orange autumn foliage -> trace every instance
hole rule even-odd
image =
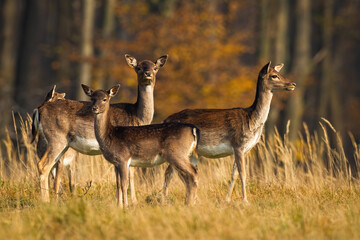
[[[169,58],[164,68],[159,71],[157,84],[155,90],[155,122],[159,122],[172,113],[187,108],[224,108],[241,106],[245,107],[251,104],[253,100],[258,71],[253,67],[241,66],[240,57],[251,50],[244,42],[244,33],[234,31],[231,26],[236,12],[241,6],[234,1],[227,1],[229,6],[226,14],[209,6],[194,2],[181,2],[168,16],[152,13],[145,1],[121,1],[117,3],[116,13],[117,21],[121,24],[121,37],[105,41],[97,40],[97,46],[108,54],[95,60],[107,63],[101,65],[102,69],[106,66],[107,73],[110,77],[112,84],[118,82],[122,84],[119,101],[126,102],[133,102],[136,98],[136,88],[137,82],[134,72],[126,64],[123,58],[125,53],[131,54],[138,59],[147,59],[154,60],[164,54],[169,54]]]

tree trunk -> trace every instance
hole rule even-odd
[[[95,77],[95,83],[94,83],[96,88],[106,89],[113,85],[114,83],[110,81],[110,77],[108,69],[107,60],[107,58],[108,52],[106,48],[104,49],[99,49],[100,54],[100,60],[97,71],[98,73]],[[115,16],[114,12],[115,4],[115,0],[106,0],[104,11],[103,27],[102,41],[105,42],[109,41],[114,31],[115,23]]]
[[[19,49],[18,60],[16,64],[16,78],[14,99],[15,101],[14,108],[15,112],[24,113],[30,108],[30,100],[29,96],[31,92],[29,91],[30,87],[36,86],[35,84],[33,85],[29,84],[29,79],[41,79],[40,75],[42,72],[39,65],[39,54],[37,40],[40,35],[39,31],[41,27],[38,20],[40,18],[39,5],[39,1],[25,1],[23,7],[24,9],[21,26],[19,28]],[[31,90],[34,92],[34,89]]]
[[[3,36],[0,63],[0,116],[1,114],[0,123],[0,137],[2,137],[4,133],[5,127],[8,127],[11,121],[11,106],[13,105],[13,101],[15,78],[15,71],[17,51],[17,34],[19,13],[17,9],[19,2],[16,0],[8,0],[4,2],[4,6],[2,11],[3,19]]]
[[[269,19],[270,21],[269,14],[269,4],[268,0],[261,0],[260,5],[260,39],[259,46],[260,44],[259,51],[259,59],[261,63],[269,60],[270,52],[270,28]]]
[[[328,119],[332,122],[336,129],[342,132],[343,127],[341,117],[341,108],[339,102],[338,84],[336,81],[337,78],[334,70],[333,51],[332,53],[333,45],[333,22],[334,0],[328,0],[324,2],[323,32],[323,48],[326,54],[322,63],[322,73],[319,96],[320,94],[319,101],[318,118],[324,117]]]
[[[281,70],[283,75],[286,73],[286,69],[288,62],[289,49],[288,44],[288,35],[289,7],[289,0],[278,0],[277,19],[276,37],[275,42],[275,55],[274,64],[278,64],[283,63],[285,64],[285,68]],[[274,131],[274,128],[278,120],[280,111],[279,106],[279,100],[275,98],[271,108],[266,126],[266,132],[271,135]]]
[[[82,89],[79,85],[82,84],[91,85],[91,64],[90,60],[93,55],[93,30],[94,26],[95,6],[95,0],[85,0],[83,3],[83,22],[82,33],[81,52],[82,62],[80,65],[79,84],[78,83],[77,99],[82,100],[88,100]]]
[[[291,123],[289,136],[290,140],[294,140],[297,134],[301,127],[304,107],[304,103],[303,99],[305,88],[305,81],[310,69],[310,55],[311,49],[310,42],[311,20],[311,7],[310,0],[297,0],[296,5],[296,17],[297,21],[296,25],[295,42],[295,49],[293,63],[292,73],[294,77],[297,87],[295,91],[290,95],[288,102],[286,114],[286,120],[289,119]]]
[[[322,65],[322,74],[320,87],[319,104],[318,114],[318,118],[324,117],[327,118],[328,109],[329,105],[329,98],[331,90],[331,79],[333,75],[331,65],[332,56],[331,58],[332,34],[332,10],[333,0],[329,0],[323,3],[326,5],[324,6],[323,29],[323,48],[325,52],[326,50],[326,55],[323,60]]]
[[[58,85],[57,87],[59,91],[66,92],[66,97],[71,98],[71,94],[72,84],[70,80],[70,73],[73,66],[70,63],[69,56],[69,52],[68,54],[70,42],[68,39],[71,39],[72,35],[72,27],[73,23],[71,17],[71,2],[59,0],[58,1],[57,15],[58,17],[56,29],[57,37],[56,47],[62,51],[56,51],[56,65],[54,66],[56,70],[56,75],[57,79],[56,81]]]

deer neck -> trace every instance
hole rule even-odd
[[[250,108],[250,118],[252,125],[251,123],[253,129],[256,129],[263,126],[265,123],[268,117],[270,109],[271,102],[273,94],[271,91],[266,89],[264,85],[263,79],[259,77],[257,84],[256,96],[254,101],[251,107]]]
[[[136,113],[142,124],[150,124],[152,121],[154,113],[154,98],[153,91],[154,89],[152,85],[148,85],[142,86],[144,85],[139,85],[138,88],[138,98],[136,104],[137,110],[136,108],[137,113]]]
[[[106,140],[113,127],[110,122],[110,118],[108,113],[109,109],[108,107],[103,113],[97,114],[95,115],[94,126],[95,134],[96,138],[99,143],[101,149],[106,144]]]

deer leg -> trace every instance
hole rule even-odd
[[[73,187],[74,182],[72,178],[73,178],[74,170],[74,166],[73,159],[74,159],[76,155],[76,151],[75,150],[70,148],[70,149],[66,152],[61,160],[63,167],[66,167],[67,171],[67,175],[69,183],[69,189],[71,193],[72,194],[73,194],[73,190],[74,186]],[[63,172],[59,173],[62,174],[62,173]],[[60,180],[61,182],[61,177]],[[60,162],[59,163],[60,165]]]
[[[196,198],[196,190],[198,185],[197,182],[197,174],[192,173],[188,173],[182,178],[186,181],[187,189],[188,187],[187,192],[186,204],[192,205],[194,202]]]
[[[129,167],[129,178],[130,182],[129,180],[130,187],[131,201],[133,204],[137,204],[137,200],[135,191],[134,180],[135,168],[133,167]]]
[[[179,175],[185,183],[187,190],[187,194],[185,202],[185,204],[193,204],[194,201],[196,197],[196,193],[198,182],[198,177],[197,168],[192,164],[191,164],[189,160],[184,160],[180,161],[173,161],[174,164],[179,173]]]
[[[185,204],[188,205],[189,205],[190,191],[190,187],[189,180],[187,174],[183,172],[180,170],[179,169],[178,174],[180,178],[184,184],[186,188]]]
[[[170,163],[166,170],[165,173],[165,178],[163,188],[163,199],[164,201],[167,196],[168,192],[168,186],[173,176],[174,170],[174,169]]]
[[[73,160],[76,154],[76,151],[72,149],[68,149],[64,154],[62,158],[60,158],[56,165],[56,168],[53,168],[54,171],[52,172],[55,177],[54,178],[54,186],[55,192],[57,199],[59,196],[59,192],[61,185],[61,179],[63,172],[65,166],[67,166],[69,184],[69,188],[71,193],[73,193],[72,179],[74,171],[73,170]]]
[[[60,189],[61,179],[62,173],[64,168],[63,164],[63,160],[61,157],[57,163],[55,168],[56,170],[55,172],[54,187],[56,198],[56,200],[60,200],[59,189]]]
[[[118,169],[120,173],[120,178],[121,188],[123,199],[123,205],[125,208],[128,207],[128,203],[127,194],[129,179],[128,175],[129,171],[127,163],[120,163],[120,167],[118,167]]]
[[[119,168],[115,166],[116,185],[116,202],[118,207],[123,208],[123,204],[122,197],[123,199],[122,192],[120,190],[121,187],[121,183],[120,182],[121,178]]]
[[[40,134],[38,138],[38,140],[36,148],[37,155],[41,162],[41,160],[43,157],[45,162],[46,160],[45,154],[49,154],[47,152],[48,146],[48,142],[43,135]],[[50,185],[50,177],[47,178],[48,183],[47,183],[49,187]],[[55,176],[53,172],[52,175],[53,176]],[[56,171],[55,169],[52,171]],[[51,170],[50,171],[51,173]]]
[[[169,165],[166,170],[165,173],[165,179],[163,189],[163,196],[164,198],[167,197],[168,191],[168,186],[169,186],[173,176],[174,170],[173,166],[171,165]],[[191,163],[195,166],[196,166],[199,160],[199,159],[193,156],[191,156],[190,159]],[[185,179],[180,175],[179,174],[180,179],[185,183]]]
[[[57,168],[57,162],[51,170],[49,174],[48,181],[48,186],[51,186],[51,180],[54,180],[54,185],[55,183],[55,179]]]
[[[69,189],[71,194],[74,195],[75,191],[75,183],[76,185],[75,176],[75,165],[72,161],[68,166],[68,173]]]
[[[230,185],[228,191],[227,195],[226,196],[226,201],[229,202],[231,201],[231,198],[232,194],[235,184],[237,178],[239,174],[238,174],[236,162],[234,160],[232,172]]]
[[[196,195],[198,184],[198,175],[197,168],[195,166],[191,166],[194,168],[194,172],[189,176],[190,178],[190,191],[189,200],[190,204],[192,204],[194,203],[197,196]]]
[[[238,170],[239,174],[240,172],[240,176],[242,191],[242,199],[244,203],[248,203],[246,192],[246,169],[245,154],[240,150],[235,150],[235,160]]]
[[[39,176],[40,182],[40,189],[42,201],[47,202],[51,201],[50,200],[49,195],[49,181],[48,183],[49,174],[51,170],[59,159],[61,158],[68,148],[67,146],[60,146],[57,144],[51,145],[53,144],[49,144],[48,147],[48,151],[43,155],[41,159],[38,163],[37,165],[40,177]]]

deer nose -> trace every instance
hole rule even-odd
[[[150,77],[151,76],[151,72],[144,72],[144,74],[146,77]]]
[[[93,105],[92,110],[94,112],[98,110],[98,107],[94,106]]]

